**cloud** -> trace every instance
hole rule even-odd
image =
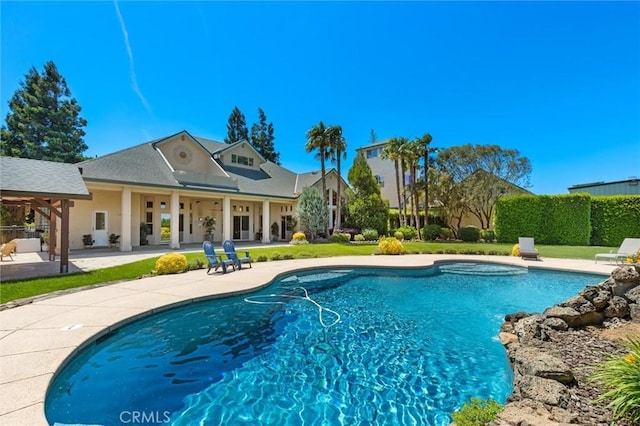
[[[120,23],[129,59],[131,81],[133,90],[139,98],[147,110],[151,113],[151,107],[145,97],[142,93],[139,87],[136,76],[134,63],[134,59],[131,47],[129,42],[128,33],[126,28],[125,23],[119,8],[118,1],[114,0],[115,9]]]

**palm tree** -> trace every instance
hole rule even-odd
[[[325,161],[328,156],[329,141],[326,127],[321,120],[317,125],[308,130],[306,134],[307,140],[305,147],[306,152],[309,153],[317,150],[316,158],[320,160],[321,168],[321,177],[323,198],[326,207],[328,204],[325,175]],[[328,235],[328,223],[325,223],[325,235]]]
[[[432,141],[432,137],[428,132],[426,134],[416,140],[417,150],[422,155],[423,159],[424,181],[424,185],[425,203],[424,207],[425,227],[428,223],[429,195],[428,186],[429,156],[430,149],[429,146]]]
[[[417,229],[419,229],[418,202],[418,194],[416,180],[417,182],[417,171],[418,161],[420,158],[420,153],[417,139],[404,145],[403,156],[408,168],[410,178],[410,182],[408,190],[409,199],[411,200],[410,209],[410,216],[412,219],[413,225]]]
[[[329,142],[329,154],[332,163],[336,163],[338,177],[337,188],[337,206],[336,223],[334,224],[334,228],[341,228],[341,159],[344,158],[345,160],[347,155],[346,150],[347,145],[342,133],[342,127],[338,125],[333,125],[326,130]]]
[[[398,207],[398,213],[400,221],[400,226],[406,225],[406,220],[401,213],[401,206],[400,177],[399,173],[400,151],[400,147],[401,143],[400,138],[395,137],[390,139],[384,147],[381,154],[381,159],[388,159],[394,162],[396,182],[396,188]]]

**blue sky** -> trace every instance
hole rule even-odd
[[[516,149],[532,161],[531,190],[539,194],[567,193],[567,186],[588,182],[621,180],[640,175],[640,2],[127,2],[1,2],[1,117],[4,124],[9,100],[32,65],[41,70],[45,62],[52,59],[66,79],[88,122],[86,129],[87,156],[101,155],[184,130],[196,136],[223,140],[230,111],[237,105],[245,115],[249,126],[257,120],[257,107],[262,107],[275,128],[275,144],[284,166],[298,172],[319,169],[318,161],[304,152],[305,132],[319,121],[342,125],[349,148],[346,164],[349,168],[357,148],[368,144],[371,128],[380,140],[395,136],[417,137],[429,132],[433,137],[432,146],[446,147],[468,143],[493,144]]]

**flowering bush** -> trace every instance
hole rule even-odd
[[[291,242],[290,240],[290,244],[296,245],[303,244],[308,244],[307,238],[305,234],[302,232],[296,232],[297,233],[294,233]]]
[[[513,256],[519,257],[520,255],[519,244],[515,244],[512,249],[511,254]]]
[[[640,251],[639,249],[636,253],[631,255],[627,257],[627,263],[633,264],[638,263],[640,263]]]
[[[640,340],[634,340],[630,339],[627,345],[629,351],[625,356],[617,355],[607,355],[608,359],[596,366],[595,372],[590,379],[604,386],[607,391],[597,400],[610,400],[608,405],[612,410],[614,422],[624,418],[631,420],[631,424],[640,424]]]
[[[379,251],[380,249],[381,254],[388,255],[399,255],[404,253],[404,247],[401,241],[395,238],[388,237],[381,239],[378,245]]]
[[[179,273],[184,271],[187,267],[187,261],[186,257],[182,254],[178,253],[170,253],[160,257],[156,262],[155,269],[158,275]]]
[[[306,241],[306,235],[302,232],[297,232],[293,234],[292,240],[295,241]]]

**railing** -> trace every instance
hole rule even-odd
[[[12,240],[16,238],[40,238],[42,234],[49,231],[49,224],[43,226],[39,226],[38,228],[33,228],[22,226],[0,226],[0,243],[5,243]]]

